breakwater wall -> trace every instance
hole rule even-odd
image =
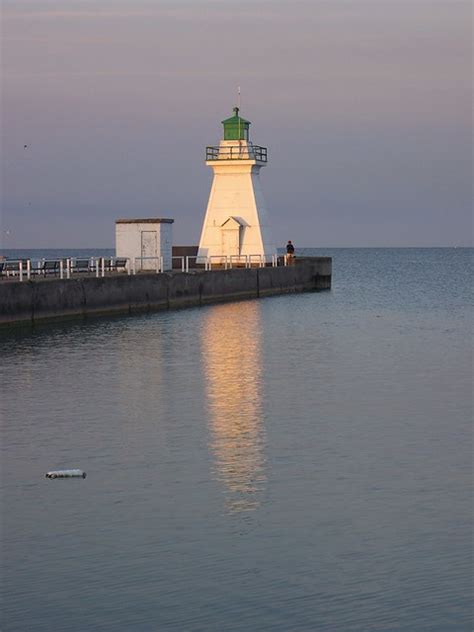
[[[331,288],[332,260],[328,257],[297,258],[295,265],[278,267],[220,269],[208,271],[198,270],[186,272],[167,272],[159,274],[116,275],[100,278],[86,276],[69,279],[46,278],[28,281],[6,280],[0,282],[0,326],[5,327],[28,324],[48,320],[151,311],[202,305],[215,302],[254,298],[287,293],[325,290]]]

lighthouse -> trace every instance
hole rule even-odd
[[[198,257],[214,257],[216,261],[252,261],[252,256],[263,262],[269,262],[276,253],[276,248],[272,236],[259,178],[260,169],[267,164],[267,148],[252,144],[249,138],[250,122],[240,116],[239,108],[235,106],[233,116],[223,121],[223,137],[218,146],[207,146],[206,151],[206,165],[213,169],[213,181],[199,243]]]

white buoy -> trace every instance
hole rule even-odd
[[[72,478],[70,477],[79,478],[86,478],[86,473],[79,469],[71,469],[69,470],[62,470],[50,471],[46,473],[45,477],[50,479],[61,478]]]

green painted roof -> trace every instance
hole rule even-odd
[[[243,118],[238,115],[239,109],[240,108],[235,107],[234,110],[234,115],[231,117],[222,121],[223,126],[224,125],[229,124],[234,125],[238,125],[239,120],[241,124],[245,124],[250,125],[250,121],[247,120]]]

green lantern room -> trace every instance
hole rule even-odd
[[[222,121],[224,129],[224,140],[242,140],[249,141],[249,128],[251,123],[239,116],[239,107],[233,108],[234,114],[233,116]]]

